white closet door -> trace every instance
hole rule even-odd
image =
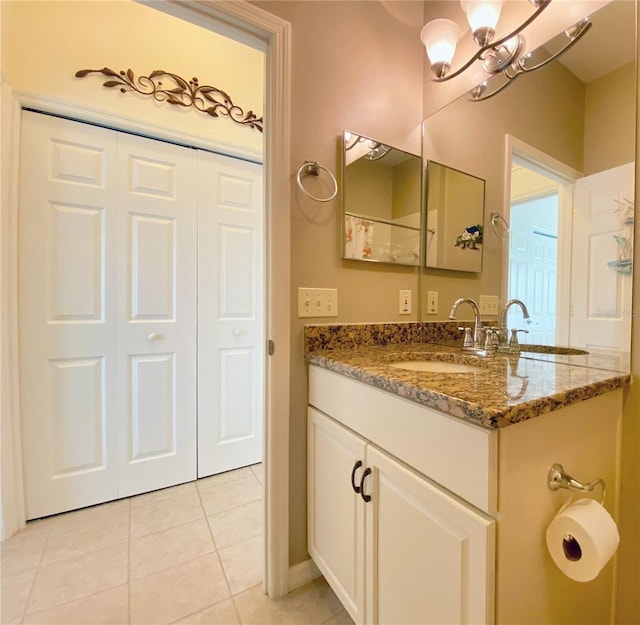
[[[19,234],[19,291],[22,425],[27,518],[34,518],[117,498],[117,486],[115,409],[117,396],[115,326],[115,258],[109,251],[115,244],[115,207],[116,134],[107,130],[36,113],[23,112],[22,123]]]
[[[198,476],[201,477],[262,461],[264,375],[263,370],[264,350],[263,285],[264,279],[262,166],[214,154],[199,152],[198,216]]]
[[[126,496],[196,479],[196,386],[197,182],[196,154],[194,150],[144,138],[120,134],[118,141],[118,297],[119,303],[117,341],[118,354],[119,470],[120,496]]]

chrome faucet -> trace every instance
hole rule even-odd
[[[505,303],[502,310],[501,317],[500,326],[498,330],[498,351],[519,352],[520,349],[517,337],[517,332],[521,332],[528,333],[528,330],[519,330],[513,329],[511,332],[511,339],[508,338],[509,331],[507,325],[507,318],[510,307],[517,304],[521,309],[523,314],[523,318],[529,323],[531,323],[530,317],[526,305],[520,299],[511,299]]]
[[[482,327],[480,319],[480,312],[477,304],[472,298],[459,298],[454,303],[449,314],[449,319],[454,321],[459,306],[464,303],[468,303],[472,308],[474,315],[473,337],[469,337],[469,332],[465,330],[465,336],[462,349],[465,351],[472,351],[476,353],[483,351],[482,339],[483,339]]]

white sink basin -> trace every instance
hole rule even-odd
[[[440,373],[470,373],[480,371],[480,367],[466,364],[434,360],[414,360],[410,361],[404,361],[391,363],[388,365],[394,368],[416,371]]]

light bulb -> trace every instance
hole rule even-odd
[[[484,46],[492,40],[495,33],[496,26],[499,19],[503,0],[461,0],[461,4],[462,8],[465,12],[475,40],[480,46]]]
[[[462,33],[460,27],[453,21],[446,19],[436,19],[426,24],[423,28],[420,35],[422,43],[425,45],[427,55],[430,61],[432,71],[438,78],[442,78],[450,68],[455,51],[457,42]]]

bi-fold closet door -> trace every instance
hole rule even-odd
[[[232,192],[209,187],[220,176],[212,164],[201,166],[195,150],[41,114],[24,111],[21,158],[19,244],[20,368],[25,488],[27,519],[43,516],[196,479],[198,473],[198,422],[207,423],[211,433],[200,447],[203,458],[216,455],[218,447],[234,447],[234,443],[252,441],[261,452],[261,402],[256,398],[257,410],[232,425],[234,399],[220,400],[226,389],[244,384],[251,365],[254,380],[261,361],[260,342],[247,348],[245,338],[257,338],[239,323],[256,317],[256,265],[246,270],[250,284],[239,278],[225,318],[217,288],[233,280],[223,272],[235,269],[218,254],[219,274],[209,273],[198,257],[198,222],[199,200],[211,214],[231,196],[240,204],[250,196],[251,207],[261,215],[261,183],[259,175],[236,173]],[[205,323],[234,338],[227,345],[207,339],[200,346],[198,334],[198,282],[215,284],[208,294],[215,301],[201,303],[211,313]],[[204,382],[214,389],[197,414],[198,363],[224,362],[225,356],[233,365],[214,371],[222,377]],[[214,257],[221,224],[209,230],[207,257]],[[253,308],[247,313],[247,291],[251,291]],[[252,232],[260,249],[261,233]],[[253,325],[262,328],[260,318]]]

